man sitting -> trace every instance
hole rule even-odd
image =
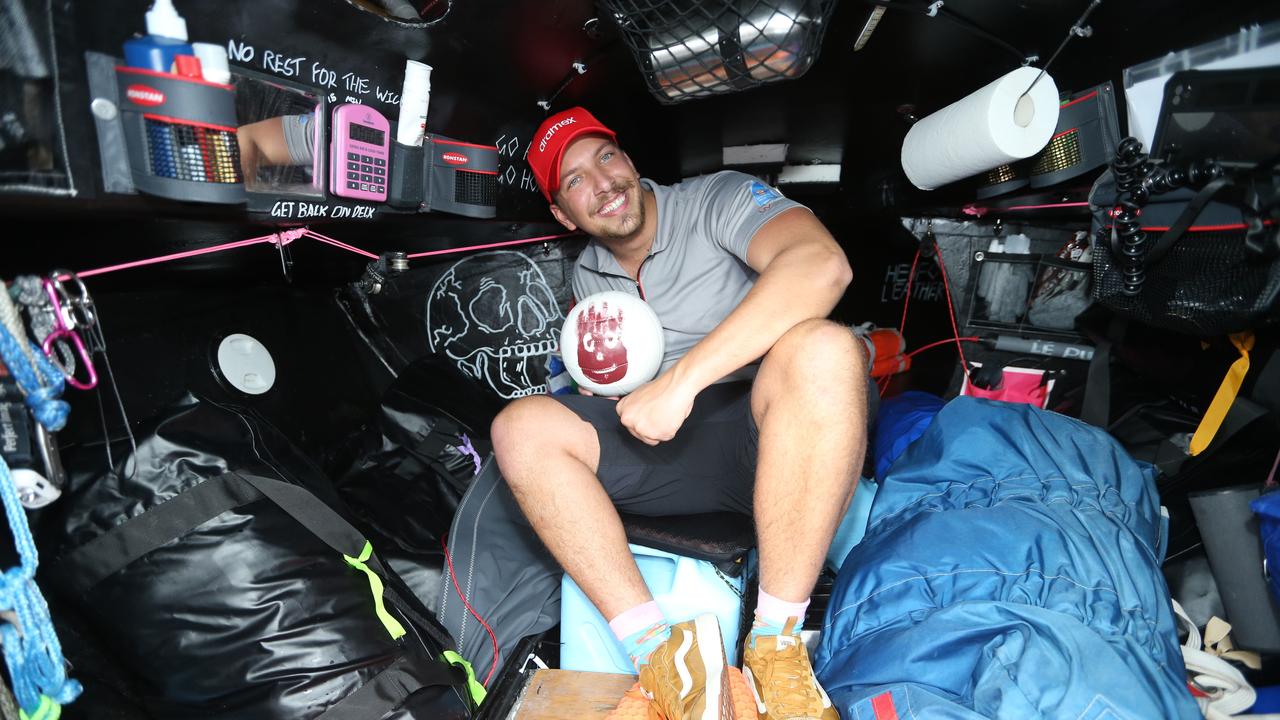
[[[826,320],[852,278],[844,252],[811,212],[750,175],[726,171],[665,187],[641,178],[609,129],[580,107],[548,117],[534,136],[527,158],[558,222],[593,237],[576,264],[573,284],[576,298],[615,289],[644,297],[662,322],[667,349],[659,376],[619,400],[587,396],[532,396],[513,401],[496,418],[491,432],[499,467],[538,536],[606,618],[638,668],[642,687],[667,719],[731,717],[721,637],[712,617],[671,625],[655,604],[630,553],[617,510],[658,516],[728,510],[754,515],[758,538],[760,589],[754,624],[744,650],[744,670],[763,718],[832,720],[839,717],[815,679],[799,632],[826,550],[854,492],[866,445],[867,375],[863,350],[847,327]]]

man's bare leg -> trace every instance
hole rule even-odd
[[[852,498],[863,461],[866,439],[866,364],[862,349],[848,328],[822,319],[803,322],[784,334],[766,355],[753,387],[752,412],[760,432],[754,501],[760,559],[761,588],[782,600],[798,603],[809,599],[834,534]]]
[[[830,543],[855,490],[865,448],[866,382],[865,359],[860,344],[847,328],[821,319],[801,323],[784,334],[766,355],[752,389],[752,413],[760,432],[754,501],[760,564],[760,587],[755,621],[744,651],[744,673],[758,703],[773,717],[839,720],[838,713],[816,679],[799,635],[804,613]]]
[[[534,396],[514,401],[493,422],[492,438],[501,471],[538,536],[606,618],[636,664],[641,685],[652,705],[668,717],[698,720],[732,720],[722,638],[713,614],[669,627],[645,585],[628,547],[620,518],[597,477],[600,449],[594,428],[552,398]]]
[[[493,421],[492,437],[499,468],[538,537],[607,620],[652,599],[629,549],[619,515],[596,476],[600,451],[595,430],[565,406],[549,397],[532,396],[512,401]]]

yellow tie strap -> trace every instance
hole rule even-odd
[[[406,630],[386,609],[384,599],[384,586],[380,577],[365,564],[372,555],[372,544],[367,540],[359,557],[355,558],[344,554],[345,561],[351,566],[365,573],[368,577],[370,586],[374,599],[376,614],[393,639],[398,639],[406,634]]]
[[[1228,370],[1210,405],[1190,442],[1189,451],[1192,456],[1198,455],[1209,446],[1223,423],[1229,410],[1234,402],[1250,366],[1249,352],[1253,349],[1255,340],[1252,330],[1229,335],[1230,340],[1242,356],[1234,362]]]
[[[442,653],[442,657],[450,664],[460,667],[465,671],[467,678],[468,688],[474,702],[478,706],[483,702],[487,695],[487,691],[485,687],[477,681],[472,664],[456,652],[451,650],[447,650]]]
[[[61,705],[47,696],[42,694],[40,698],[40,704],[34,712],[29,714],[23,709],[19,709],[19,713],[21,720],[59,720],[61,713]]]

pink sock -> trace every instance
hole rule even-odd
[[[654,599],[625,611],[609,621],[610,628],[617,638],[622,641],[642,630],[661,623],[665,622],[665,618]]]
[[[781,599],[768,593],[761,587],[758,593],[757,607],[755,613],[757,626],[763,625],[774,628],[774,633],[782,632],[789,618],[796,618],[793,632],[798,633],[801,628],[806,610],[809,604],[809,599],[802,602],[792,602]]]
[[[610,626],[638,671],[643,665],[647,664],[653,651],[670,637],[670,629],[656,602],[651,600],[627,610],[610,621]]]

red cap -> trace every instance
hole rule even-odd
[[[174,73],[182,77],[202,79],[202,67],[198,57],[191,55],[182,55],[180,54],[175,56],[174,67]]]
[[[566,148],[577,137],[590,133],[603,134],[616,141],[616,134],[606,127],[582,107],[574,107],[549,117],[539,126],[532,139],[527,158],[539,187],[548,201],[553,202],[552,197],[559,187],[561,162]]]

